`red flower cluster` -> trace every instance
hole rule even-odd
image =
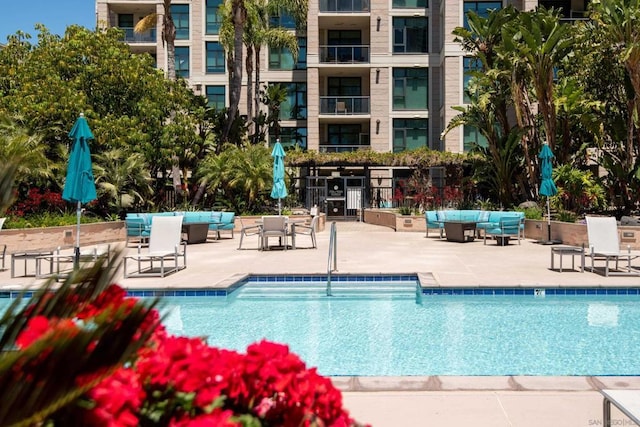
[[[358,425],[342,407],[342,396],[329,379],[319,375],[315,368],[307,369],[303,361],[284,345],[263,341],[250,345],[245,354],[209,346],[203,339],[168,335],[162,326],[157,326],[158,314],[154,309],[138,334],[143,334],[150,326],[155,328],[147,344],[139,350],[136,358],[91,389],[86,397],[92,402],[92,410],[78,409],[78,424],[89,426],[130,427],[140,425],[165,425],[178,427],[219,426],[241,426],[240,417],[249,417],[260,424],[285,427],[312,426],[327,426],[344,427]],[[72,333],[89,324],[107,321],[106,317],[115,312],[127,312],[135,306],[137,299],[126,297],[125,291],[113,284],[90,303],[74,297],[68,302],[79,307],[73,319],[49,319],[36,313],[16,341],[20,348],[25,348],[42,337],[57,333],[64,340],[64,333]],[[76,382],[86,384],[87,378],[77,378]]]
[[[30,188],[25,198],[16,202],[10,210],[10,214],[20,217],[30,214],[45,212],[52,212],[65,211],[66,203],[62,198],[61,193],[47,190],[42,192],[37,188]]]

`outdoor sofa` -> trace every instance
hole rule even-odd
[[[209,224],[209,231],[215,231],[219,239],[221,231],[230,231],[231,238],[234,237],[233,232],[235,224],[235,212],[205,211],[173,211],[171,212],[143,213],[127,213],[125,218],[126,234],[126,240],[127,244],[132,239],[143,242],[147,241],[150,235],[152,219],[155,216],[183,216],[183,224],[205,222]]]
[[[430,210],[425,212],[426,224],[426,237],[429,237],[429,230],[437,230],[441,239],[444,235],[444,222],[449,221],[471,221],[476,222],[476,228],[479,233],[487,234],[491,235],[502,234],[501,227],[501,220],[515,218],[519,219],[518,231],[517,235],[519,239],[524,236],[524,213],[515,211],[497,211],[475,210]]]

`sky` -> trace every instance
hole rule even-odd
[[[91,30],[95,29],[95,0],[0,0],[0,43],[5,43],[8,35],[12,35],[19,30],[31,34],[34,41],[38,32],[34,29],[35,23],[43,23],[51,33],[62,35],[67,26],[75,24],[87,27]]]

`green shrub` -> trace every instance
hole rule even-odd
[[[563,222],[575,223],[578,217],[579,216],[575,213],[571,211],[565,210],[559,210],[556,216],[556,220]]]
[[[3,228],[10,229],[47,227],[73,225],[77,224],[77,218],[76,213],[61,214],[57,214],[45,212],[45,213],[29,215],[24,217],[8,216]],[[105,221],[101,218],[82,215],[81,218],[81,223],[92,223]]]
[[[543,219],[543,210],[539,207],[530,207],[522,209],[518,209],[518,211],[524,212],[524,213],[526,219],[537,220]]]
[[[398,209],[399,213],[402,215],[411,215],[412,211],[412,208],[409,206],[400,206]]]

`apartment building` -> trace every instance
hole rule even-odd
[[[465,71],[474,65],[450,35],[454,28],[465,25],[465,12],[473,10],[480,14],[510,4],[521,9],[532,9],[538,4],[538,0],[491,1],[442,0],[310,0],[306,34],[297,34],[300,52],[296,62],[287,50],[263,48],[261,60],[261,79],[266,84],[280,83],[288,88],[287,100],[281,107],[281,142],[286,146],[296,144],[306,149],[324,152],[337,152],[367,149],[383,152],[397,152],[425,146],[437,150],[463,152],[480,137],[473,129],[461,128],[449,133],[444,140],[440,136],[446,125],[457,113],[451,107],[464,104]],[[219,42],[220,18],[216,12],[222,0],[172,0],[171,11],[177,29],[176,50],[176,72],[188,80],[195,92],[206,96],[210,105],[221,108],[228,105],[228,82],[224,50]],[[401,168],[332,168],[308,171],[307,188],[316,188],[306,204],[320,203],[328,214],[351,216],[362,206],[389,204],[394,183],[409,176],[412,171]],[[158,28],[143,34],[135,34],[132,29],[138,20],[154,11],[162,16],[163,8],[160,0],[96,0],[98,25],[122,27],[134,52],[148,52],[155,58],[159,68],[166,68],[166,54]],[[562,7],[566,17],[579,16],[588,0],[554,0],[540,2],[546,6]],[[295,31],[293,22],[285,16],[273,16],[272,23]],[[372,193],[372,187],[384,187],[388,191]],[[432,175],[437,182],[440,174],[435,169]],[[240,101],[241,115],[244,102]]]

